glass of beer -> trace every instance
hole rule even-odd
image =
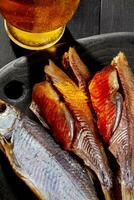
[[[78,6],[80,0],[0,0],[0,12],[5,19],[5,27],[9,37],[13,41],[18,45],[24,48],[34,50],[39,50],[43,49],[48,48],[58,42],[62,36],[64,32],[66,24],[73,16]]]

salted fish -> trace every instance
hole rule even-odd
[[[78,162],[75,161],[69,154],[65,152],[56,144],[48,133],[43,128],[23,114],[20,110],[16,108],[2,100],[0,100],[0,145],[1,149],[4,153],[8,159],[14,171],[31,189],[41,200],[90,200],[96,200],[98,199],[96,195],[94,187],[92,182]]]
[[[72,146],[72,151],[76,154],[81,158],[83,159],[84,163],[92,169],[97,175],[99,179],[106,199],[111,199],[110,195],[110,191],[112,187],[112,176],[111,171],[108,165],[108,163],[103,147],[96,134],[96,130],[93,117],[88,103],[88,98],[84,92],[59,68],[50,60],[48,66],[45,66],[45,72],[59,92],[63,95],[66,104],[73,114],[73,115],[75,119],[75,135]]]
[[[124,53],[119,53],[113,60],[110,66],[104,68],[99,72],[96,73],[91,82],[89,86],[89,89],[93,106],[96,112],[98,120],[98,126],[101,134],[105,142],[109,144],[109,149],[116,159],[120,167],[121,179],[121,184],[122,200],[134,200],[134,171],[133,158],[134,160],[133,153],[133,144],[134,139],[133,132],[134,129],[133,124],[134,124],[133,119],[134,119],[133,104],[134,95],[133,90],[134,80],[134,76],[130,67],[129,66],[127,59]]]
[[[118,126],[120,120],[122,107],[122,102],[121,100],[122,98],[118,91],[119,89],[119,85],[117,77],[117,71],[111,64],[100,71],[95,74],[89,85],[89,90],[91,99],[93,106],[94,109],[97,115],[97,122],[100,134],[102,135],[104,141],[108,143],[113,133]]]
[[[116,151],[115,151],[117,156],[118,156],[120,163],[124,163],[124,159],[126,161],[125,164],[125,168],[123,165],[122,170],[122,192],[123,200],[133,200],[134,198],[134,132],[134,88],[133,90],[134,84],[134,75],[126,57],[124,53],[122,52],[121,52],[113,59],[112,64],[115,68],[117,70],[120,81],[122,87],[124,99],[124,110],[122,118],[122,122],[117,133],[116,134],[117,137],[113,138],[114,144],[115,142],[119,142],[119,134],[120,136],[120,143],[122,144],[122,155],[124,152],[124,157],[119,157]],[[114,152],[114,150],[111,144],[111,148]]]

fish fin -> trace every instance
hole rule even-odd
[[[6,140],[7,139],[3,137],[3,141],[1,141],[1,145],[3,146],[4,152],[9,160],[11,165],[12,165],[12,167],[16,172],[16,168],[20,170],[21,169],[19,164],[14,154],[13,153],[12,148],[13,150],[13,143],[11,140],[10,142]]]

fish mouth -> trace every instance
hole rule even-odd
[[[6,108],[7,108],[6,103],[2,100],[0,100],[0,114],[4,112],[5,112]]]

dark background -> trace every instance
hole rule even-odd
[[[81,0],[80,5],[75,15],[71,21],[69,22],[68,26],[67,26],[71,34],[75,39],[100,34],[112,32],[129,31],[133,31],[134,29],[134,1],[132,0]],[[7,36],[3,27],[3,20],[1,16],[0,18],[0,67],[4,66],[6,64],[17,57],[19,57],[23,55],[26,55],[31,53],[31,51],[26,51],[12,44]]]
[[[80,5],[75,15],[72,20],[68,24],[66,33],[64,37],[66,41],[72,37],[75,39],[92,36],[93,35],[115,32],[134,31],[134,0],[81,0]],[[12,171],[8,163],[2,154],[0,152],[0,161],[4,160],[7,165],[5,169],[0,164],[0,200],[24,200],[23,195],[30,194],[27,197],[28,200],[36,199],[26,186],[12,173],[5,173]],[[3,19],[4,18],[0,17],[0,68],[16,58],[25,55],[31,54],[33,51],[28,51],[21,48],[12,43],[9,39],[5,32],[3,24]],[[13,181],[16,183],[16,187],[11,187],[13,188],[8,187]],[[18,192],[18,190],[22,185],[22,190]],[[10,182],[7,180],[11,180]]]

